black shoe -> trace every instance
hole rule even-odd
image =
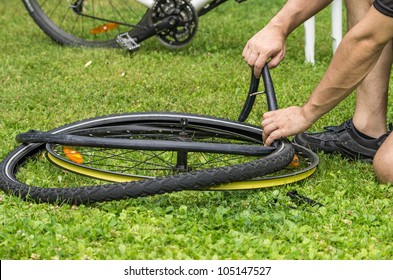
[[[372,161],[376,152],[381,145],[390,133],[390,131],[377,138],[367,139],[359,134],[356,130],[351,119],[338,126],[325,127],[325,132],[313,133],[301,133],[294,138],[295,143],[308,148],[315,152],[323,151],[326,153],[338,153],[347,157],[368,161]]]

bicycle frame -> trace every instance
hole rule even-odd
[[[229,0],[134,0],[130,1],[118,0],[113,2],[106,0],[88,1],[80,0],[56,1],[34,0],[22,0],[29,14],[44,33],[56,42],[62,45],[89,47],[121,47],[132,52],[139,48],[141,42],[155,36],[165,47],[176,49],[186,46],[195,35],[198,29],[198,18]],[[107,4],[100,8],[100,1]],[[233,0],[239,3],[247,0]]]
[[[192,0],[189,2],[182,2],[192,7],[193,12],[190,9],[189,12],[193,14],[194,20],[188,19],[189,23],[181,23],[192,26],[191,30],[179,36],[174,35],[175,32],[165,35],[160,32],[166,30],[176,29],[182,17],[179,15],[172,14],[160,19],[159,21],[152,25],[138,31],[132,30],[133,35],[130,35],[130,31],[119,34],[116,38],[117,43],[126,50],[133,51],[139,48],[141,42],[151,37],[161,33],[163,43],[173,46],[173,41],[177,41],[180,37],[182,40],[181,45],[190,40],[195,34],[197,22],[197,18],[203,15],[218,6],[227,1],[228,0]],[[150,10],[153,10],[156,0],[135,0]],[[184,32],[183,27],[178,31]],[[168,3],[169,7],[174,3]],[[246,0],[235,0],[241,2]],[[185,28],[188,30],[188,27]]]
[[[199,15],[197,16],[201,16],[209,11],[222,4],[228,1],[229,0],[191,0],[190,2]],[[153,6],[155,2],[155,0],[137,0],[137,2],[138,2],[150,9],[154,7]]]

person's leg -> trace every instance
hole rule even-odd
[[[383,143],[377,152],[375,156],[373,161],[373,165],[376,175],[378,179],[381,183],[393,183],[393,134],[391,133]]]
[[[356,89],[356,106],[353,118],[337,126],[326,127],[325,131],[316,133],[301,133],[294,138],[294,142],[300,145],[305,146],[315,151],[323,151],[327,153],[337,153],[357,159],[372,161],[383,140],[387,137],[387,100],[390,74],[392,65],[392,60],[393,54],[392,41],[385,48],[382,54],[374,68]],[[348,27],[350,29],[360,21],[366,14],[370,8],[374,0],[346,0]]]
[[[393,184],[393,132],[390,132],[390,135],[386,139],[378,150],[374,158],[373,163],[374,170],[378,179],[382,183],[389,183]],[[393,44],[391,48],[393,52]]]
[[[357,130],[368,136],[376,138],[380,136],[387,131],[387,123],[386,119],[387,107],[387,97],[389,80],[392,63],[392,41],[386,47],[380,58],[374,68],[357,88],[356,91],[356,106],[353,118],[353,123]],[[348,29],[352,28],[358,22],[363,18],[371,6],[374,0],[346,0],[348,27]]]

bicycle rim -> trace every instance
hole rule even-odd
[[[120,33],[126,32],[135,27],[142,28],[146,28],[141,21],[148,10],[147,8],[135,0],[97,0],[93,1],[79,0],[58,0],[54,1],[38,0],[23,0],[24,3],[29,13],[36,23],[47,35],[60,44],[93,47],[113,47],[117,46],[116,41],[113,39]]]
[[[251,136],[247,130],[248,135],[241,129],[245,126],[222,127],[204,123],[199,123],[186,117],[172,120],[147,120],[131,126],[107,126],[99,128],[80,130],[73,133],[86,135],[90,137],[82,137],[78,146],[70,146],[67,141],[73,140],[73,135],[67,135],[66,144],[47,144],[48,160],[64,169],[95,178],[110,181],[129,181],[136,178],[141,179],[172,175],[181,173],[244,163],[255,159],[263,155],[267,155],[274,150],[262,147],[259,132]],[[127,144],[127,149],[115,146],[123,143]],[[92,144],[96,144],[100,140],[100,147],[91,147]],[[187,126],[181,123],[186,120]]]
[[[305,148],[294,144],[296,154],[299,159],[299,166],[294,167],[290,165],[272,175],[268,175],[265,177],[255,178],[251,180],[239,182],[233,182],[212,187],[207,189],[220,191],[227,190],[244,190],[265,188],[279,186],[294,183],[305,179],[315,173],[319,160],[316,154]],[[47,144],[47,158],[53,164],[65,170],[81,175],[110,182],[125,182],[149,178],[153,178],[151,174],[149,176],[145,175],[141,175],[137,172],[132,173],[123,171],[119,172],[114,171],[112,165],[112,168],[103,169],[103,164],[99,163],[100,168],[92,167],[92,162],[87,165],[79,164],[74,160],[68,158],[65,154],[63,145]],[[119,156],[124,157],[124,151],[111,151],[100,149],[95,149],[100,155],[94,155],[100,161],[109,157],[109,153],[114,154],[114,157]],[[210,156],[209,164],[218,165],[224,165],[225,162],[229,164],[239,160],[239,156],[228,158],[224,162],[222,158],[218,161],[218,155]],[[89,158],[89,154],[95,153],[93,150],[82,152],[85,148],[81,147],[69,148],[76,154]],[[173,172],[176,167],[176,163],[170,162],[166,162],[165,165],[159,164],[163,168],[159,171],[169,173]],[[207,162],[196,165],[196,171],[204,165],[206,166],[209,163]],[[150,153],[150,159],[158,156]],[[139,165],[141,162],[137,161],[138,168],[143,169]],[[152,161],[146,165],[155,165]],[[127,155],[129,158],[132,153],[128,152]],[[196,153],[192,157],[197,158]],[[204,155],[204,160],[208,159]],[[173,154],[170,158],[174,159]],[[241,160],[245,161],[245,157]],[[107,161],[105,164],[108,165]]]

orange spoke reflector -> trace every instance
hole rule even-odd
[[[110,22],[105,24],[96,27],[96,28],[90,30],[89,33],[92,34],[99,34],[107,32],[115,29],[118,28],[119,24]]]
[[[75,149],[65,146],[63,147],[63,151],[66,157],[70,160],[76,163],[81,164],[83,163],[83,156],[78,152]]]
[[[295,154],[292,161],[291,160],[290,166],[293,167],[299,167],[300,163],[299,157]]]

